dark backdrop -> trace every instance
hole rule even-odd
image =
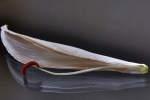
[[[150,0],[0,0],[0,26],[7,24],[11,30],[19,33],[46,40],[59,43],[73,46],[87,50],[92,52],[109,56],[129,61],[144,63],[150,66],[149,60],[150,58],[150,38]],[[74,99],[83,100],[83,99],[90,100],[98,99],[105,100],[121,100],[119,99],[128,100],[149,100],[150,87],[141,88],[133,89],[129,89],[117,91],[113,91],[97,92],[77,94],[66,94],[44,93],[38,93],[29,91],[18,84],[12,77],[6,65],[4,57],[6,53],[4,46],[0,42],[0,53],[1,57],[0,64],[0,87],[0,100],[31,100],[35,99],[38,100],[61,99],[76,100]]]

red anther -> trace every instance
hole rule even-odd
[[[35,66],[39,67],[39,64],[38,63],[34,61],[31,61],[27,63],[22,67],[22,71],[21,71],[23,75],[26,75],[26,70],[27,68],[32,66],[33,65],[37,65]]]

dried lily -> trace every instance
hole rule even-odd
[[[61,44],[55,43],[50,42],[34,38],[16,33],[7,29],[6,25],[0,28],[2,29],[1,33],[1,38],[4,45],[9,53],[17,60],[25,64],[31,61],[35,61],[39,63],[40,68],[36,67],[38,69],[51,74],[56,75],[71,75],[83,73],[93,71],[116,71],[124,73],[140,74],[144,74],[148,72],[148,68],[149,67],[144,64],[135,63],[117,59],[115,58],[100,55],[93,53],[77,48]],[[66,69],[70,69],[79,70],[79,71],[64,73],[57,73],[48,71],[41,68],[47,68]]]

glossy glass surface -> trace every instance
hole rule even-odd
[[[86,92],[99,91],[116,90],[120,90],[129,88],[144,87],[149,85],[149,80],[147,75],[138,75],[126,74],[114,72],[92,72],[84,74],[75,75],[65,76],[61,76],[51,75],[44,72],[39,71],[38,69],[32,68],[28,68],[25,76],[21,74],[21,69],[23,65],[23,64],[19,62],[12,57],[8,54],[5,55],[5,56],[8,67],[10,72],[16,81],[23,86],[32,91],[46,92],[59,93],[79,93]],[[48,68],[45,70],[49,70],[55,72],[63,72],[74,71],[72,70],[64,70],[58,69],[60,70],[52,69],[48,69]]]
[[[1,91],[0,98],[3,98],[7,100],[13,100],[20,99],[24,100],[27,99],[48,100],[48,98],[58,99],[59,100],[63,97],[63,98],[86,99],[88,96],[88,100],[90,100],[93,98],[97,99],[98,98],[110,99],[113,97],[114,99],[127,98],[132,98],[141,100],[137,98],[149,98],[149,93],[150,89],[149,82],[150,77],[149,74],[144,75],[140,75],[124,74],[113,72],[93,72],[85,74],[76,75],[70,76],[54,76],[40,71],[34,68],[28,68],[26,77],[21,74],[21,67],[23,64],[17,61],[12,57],[4,51],[3,52],[5,55],[1,57],[1,71],[0,69],[1,77],[0,75],[1,80],[0,85],[1,83]],[[48,69],[52,71],[58,72],[73,71],[71,70],[62,70]],[[141,97],[141,96],[145,96],[146,97]],[[124,97],[127,96],[129,97]]]

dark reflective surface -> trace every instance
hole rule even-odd
[[[140,75],[124,74],[113,72],[92,72],[84,74],[75,75],[67,76],[60,76],[50,75],[46,73],[40,71],[34,68],[30,68],[27,70],[27,74],[26,76],[22,76],[21,72],[21,68],[23,65],[23,64],[19,62],[12,57],[8,54],[6,55],[5,55],[8,67],[11,73],[18,83],[19,83],[28,89],[32,91],[50,92],[59,93],[77,93],[86,92],[99,91],[114,90],[118,90],[130,88],[144,87],[148,85],[149,85],[149,77],[146,75]],[[68,70],[58,70],[59,72],[70,71]],[[58,71],[54,69],[46,69],[49,70],[51,70]]]

